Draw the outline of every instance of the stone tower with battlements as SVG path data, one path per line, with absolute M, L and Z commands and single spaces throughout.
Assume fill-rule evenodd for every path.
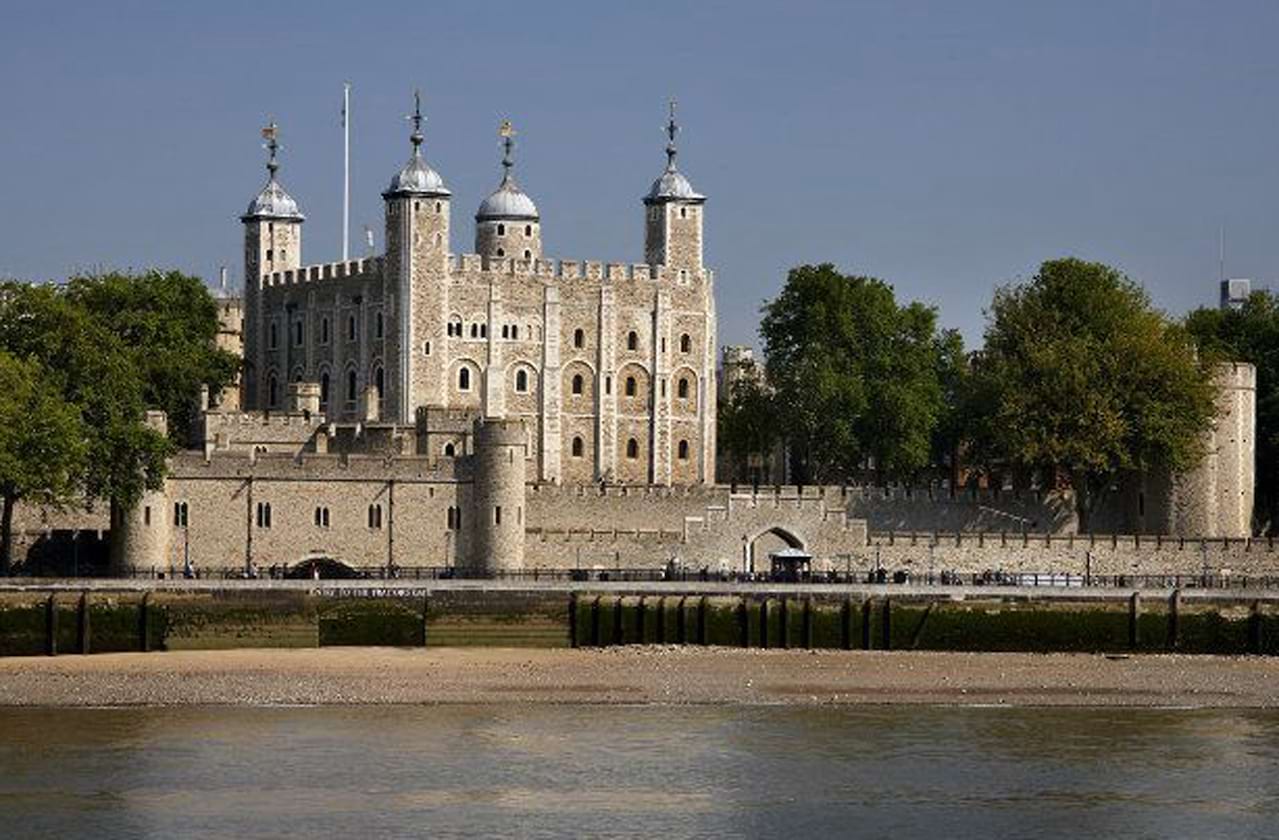
M 331 264 L 303 265 L 300 254 L 302 213 L 276 180 L 275 129 L 270 126 L 270 180 L 245 215 L 245 408 L 285 412 L 290 385 L 311 381 L 319 387 L 321 413 L 327 422 L 410 426 L 416 454 L 441 455 L 457 451 L 475 418 L 521 421 L 527 430 L 528 472 L 534 482 L 690 485 L 714 481 L 716 403 L 714 277 L 702 262 L 704 199 L 676 166 L 674 112 L 668 123 L 667 165 L 644 197 L 646 264 L 545 259 L 540 213 L 513 176 L 513 128 L 503 123 L 504 173 L 498 188 L 481 202 L 475 217 L 475 254 L 454 254 L 450 242 L 451 193 L 423 155 L 421 106 L 414 109 L 411 156 L 385 192 L 386 254 Z

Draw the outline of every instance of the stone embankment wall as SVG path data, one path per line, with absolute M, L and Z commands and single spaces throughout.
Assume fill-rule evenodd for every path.
M 871 535 L 865 548 L 853 559 L 853 568 L 879 565 L 891 571 L 901 569 L 918 575 L 947 570 L 970 573 L 992 570 L 1107 575 L 1200 575 L 1206 571 L 1214 575 L 1279 575 L 1279 544 L 1272 538 L 1232 539 L 1226 538 L 1206 539 L 1120 535 L 1065 536 L 990 534 L 895 533 Z
M 855 588 L 774 585 L 750 587 L 644 584 L 538 587 L 468 587 L 438 583 L 430 585 L 235 586 L 197 589 L 155 588 L 83 590 L 20 588 L 0 592 L 0 656 L 257 647 L 306 647 L 347 645 L 552 647 L 639 644 L 688 644 L 775 648 L 1074 652 L 1167 651 L 1226 654 L 1279 654 L 1279 599 L 1208 592 L 965 591 L 882 587 Z

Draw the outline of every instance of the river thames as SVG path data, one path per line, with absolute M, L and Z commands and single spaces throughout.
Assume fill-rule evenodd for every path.
M 1272 837 L 1279 833 L 1279 713 L 1273 711 L 958 707 L 633 706 L 488 704 L 467 706 L 233 707 L 74 709 L 21 708 L 0 710 L 0 835 L 18 837 L 328 837 L 774 836 L 1121 837 Z

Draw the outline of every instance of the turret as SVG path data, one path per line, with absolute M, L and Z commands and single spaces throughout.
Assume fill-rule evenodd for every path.
M 504 173 L 499 187 L 482 202 L 476 214 L 476 232 L 475 245 L 476 253 L 489 258 L 512 258 L 522 260 L 541 259 L 540 217 L 534 202 L 520 188 L 513 175 L 513 139 L 515 132 L 509 121 L 504 121 L 498 133 L 503 138 L 504 156 L 502 162 Z
M 463 574 L 472 577 L 492 577 L 501 572 L 518 571 L 523 568 L 525 535 L 525 494 L 527 443 L 527 432 L 521 420 L 480 419 L 475 424 L 473 489 L 474 511 L 468 563 Z
M 266 405 L 265 389 L 267 385 L 263 373 L 255 368 L 263 360 L 262 351 L 266 347 L 265 324 L 259 303 L 261 278 L 265 274 L 295 269 L 301 265 L 303 215 L 299 211 L 297 202 L 286 192 L 277 179 L 278 127 L 273 122 L 262 130 L 269 152 L 267 165 L 268 181 L 241 217 L 245 230 L 244 302 L 245 316 L 243 341 L 246 364 L 244 386 L 245 408 L 260 409 Z
M 393 305 L 387 327 L 388 366 L 383 401 L 387 420 L 408 424 L 412 422 L 417 406 L 445 404 L 445 338 L 451 194 L 440 175 L 428 165 L 420 150 L 423 142 L 420 96 L 415 93 L 411 156 L 384 193 L 386 219 L 386 272 L 392 286 L 388 289 Z
M 128 509 L 112 506 L 110 557 L 110 568 L 114 575 L 126 575 L 135 570 L 155 570 L 168 572 L 181 571 L 184 558 L 175 555 L 175 533 L 186 526 L 187 510 L 183 504 L 176 510 L 170 507 L 166 486 L 156 490 L 145 490 L 136 505 Z M 145 424 L 162 435 L 167 434 L 167 415 L 161 411 L 146 411 Z
M 646 207 L 645 260 L 651 265 L 661 264 L 685 273 L 700 273 L 703 263 L 702 234 L 705 197 L 695 191 L 687 178 L 677 170 L 675 137 L 679 130 L 675 120 L 675 103 L 671 102 L 667 127 L 668 143 L 666 150 L 668 161 L 665 171 L 653 183 L 643 202 Z

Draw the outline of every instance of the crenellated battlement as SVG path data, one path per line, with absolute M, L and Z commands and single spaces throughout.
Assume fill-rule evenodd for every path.
M 709 270 L 694 272 L 674 270 L 662 265 L 613 263 L 589 260 L 563 260 L 541 259 L 528 260 L 512 257 L 490 257 L 477 254 L 465 253 L 449 255 L 449 271 L 455 275 L 485 275 L 491 277 L 510 277 L 547 282 L 570 281 L 581 281 L 605 283 L 620 282 L 667 282 L 694 283 L 703 280 L 709 281 L 712 274 Z
M 304 266 L 297 269 L 270 273 L 262 275 L 259 281 L 259 288 L 265 288 L 340 279 L 377 279 L 381 277 L 384 258 L 380 256 L 368 258 Z

